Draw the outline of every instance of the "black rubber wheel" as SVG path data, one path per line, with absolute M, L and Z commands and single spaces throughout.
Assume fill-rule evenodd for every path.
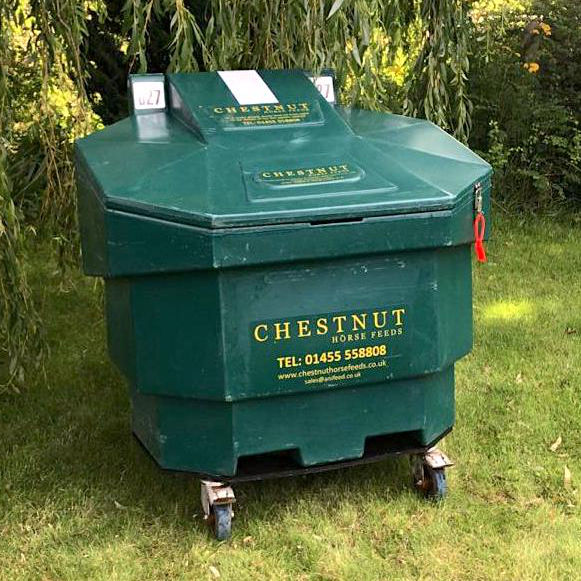
M 227 540 L 231 537 L 232 521 L 232 510 L 231 505 L 227 504 L 213 506 L 214 526 L 214 531 L 216 539 L 222 541 Z
M 426 485 L 425 489 L 427 497 L 434 500 L 442 500 L 447 495 L 447 485 L 445 469 L 444 468 L 434 469 L 426 465 L 424 467 L 424 476 L 426 481 Z
M 424 462 L 413 468 L 413 482 L 414 486 L 418 492 L 427 498 L 434 500 L 441 500 L 447 495 L 447 485 L 445 469 L 443 468 L 434 469 Z

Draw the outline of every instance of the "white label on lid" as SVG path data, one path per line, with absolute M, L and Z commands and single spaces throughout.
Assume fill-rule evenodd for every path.
M 333 80 L 333 76 L 320 76 L 316 77 L 308 77 L 315 86 L 319 92 L 327 101 L 331 103 L 335 103 L 335 97 Z
M 165 109 L 165 98 L 164 81 L 145 81 L 141 82 L 132 82 L 133 105 L 135 110 L 154 110 Z
M 280 102 L 260 76 L 256 70 L 236 70 L 234 71 L 218 71 L 219 75 L 228 88 L 240 105 L 247 105 L 277 103 Z

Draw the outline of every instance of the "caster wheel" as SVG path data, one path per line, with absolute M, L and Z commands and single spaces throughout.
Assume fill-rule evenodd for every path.
M 413 484 L 417 491 L 427 498 L 434 500 L 442 500 L 447 494 L 446 468 L 453 465 L 447 457 L 437 449 L 433 448 L 426 454 L 422 456 L 418 455 L 411 458 L 412 466 Z
M 212 506 L 214 532 L 216 539 L 221 541 L 229 539 L 231 537 L 232 525 L 232 508 L 231 504 L 222 504 Z
M 428 466 L 424 466 L 424 479 L 426 480 L 425 495 L 429 498 L 435 500 L 441 500 L 447 495 L 447 484 L 445 471 L 443 468 L 435 469 Z
M 213 530 L 216 539 L 220 541 L 229 539 L 231 535 L 233 512 L 233 505 L 235 498 L 232 488 L 227 484 L 215 481 L 201 480 L 201 502 L 204 513 L 204 518 Z

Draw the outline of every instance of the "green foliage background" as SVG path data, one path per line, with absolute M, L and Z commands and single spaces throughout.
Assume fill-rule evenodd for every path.
M 474 4 L 472 14 L 474 25 L 471 44 L 472 64 L 470 91 L 474 106 L 471 145 L 485 156 L 495 167 L 495 200 L 506 209 L 551 214 L 569 210 L 581 202 L 581 37 L 581 4 L 576 0 L 512 0 L 508 1 L 488 0 Z
M 72 149 L 73 140 L 127 115 L 126 82 L 128 72 L 294 67 L 318 71 L 329 66 L 336 71 L 342 103 L 429 118 L 481 152 L 497 169 L 497 204 L 514 209 L 551 211 L 577 199 L 580 179 L 581 135 L 579 128 L 580 30 L 581 9 L 574 0 L 123 0 L 4 0 L 0 7 L 0 385 L 17 388 L 46 355 L 42 326 L 28 285 L 27 252 L 32 236 L 49 240 L 65 273 L 67 265 L 76 264 L 78 253 Z

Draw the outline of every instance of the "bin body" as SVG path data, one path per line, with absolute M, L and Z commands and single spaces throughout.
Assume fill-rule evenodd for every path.
M 299 466 L 310 466 L 364 457 L 367 445 L 395 433 L 411 444 L 426 446 L 439 440 L 454 424 L 454 363 L 472 348 L 471 244 L 475 189 L 483 194 L 485 216 L 489 213 L 490 166 L 429 122 L 370 112 L 342 110 L 327 104 L 299 71 L 260 72 L 281 105 L 239 106 L 218 74 L 169 75 L 162 80 L 168 104 L 162 111 L 141 112 L 77 144 L 80 222 L 85 272 L 105 278 L 109 354 L 130 382 L 134 433 L 162 467 L 227 477 L 236 475 L 241 459 L 275 453 L 289 453 Z

